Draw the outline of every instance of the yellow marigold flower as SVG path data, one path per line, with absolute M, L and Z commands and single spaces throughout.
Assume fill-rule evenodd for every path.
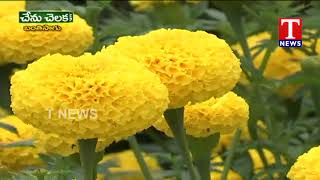
M 292 180 L 319 180 L 320 178 L 320 146 L 319 146 L 311 148 L 307 153 L 305 153 L 298 157 L 297 161 L 294 164 L 289 171 L 287 175 L 288 178 Z
M 214 169 L 217 170 L 217 171 L 212 171 L 210 174 L 211 179 L 213 180 L 217 180 L 222 179 L 222 173 L 219 173 L 222 172 L 224 169 L 224 167 L 222 166 L 215 166 Z M 239 174 L 234 171 L 230 169 L 228 173 L 227 179 L 230 180 L 241 180 L 243 179 Z M 222 157 L 218 156 L 216 157 L 212 160 L 212 163 L 223 163 Z M 220 171 L 220 172 L 216 172 L 219 171 Z
M 214 35 L 201 31 L 192 32 L 187 30 L 177 29 L 159 29 L 140 36 L 134 36 L 120 37 L 115 45 L 107 47 L 107 53 L 117 53 L 124 54 L 143 64 L 149 69 L 160 76 L 161 80 L 168 88 L 170 101 L 169 108 L 175 108 L 182 107 L 188 103 L 189 101 L 193 103 L 200 102 L 208 99 L 213 96 L 218 97 L 233 89 L 240 77 L 240 63 L 227 43 L 223 40 L 218 38 Z
M 110 154 L 105 156 L 104 157 L 99 163 L 100 164 L 107 163 L 105 162 L 111 161 L 115 162 L 117 166 L 118 167 L 110 167 L 109 169 L 111 173 L 119 173 L 129 171 L 129 172 L 133 172 L 136 174 L 125 175 L 121 176 L 121 180 L 143 180 L 145 179 L 142 173 L 141 172 L 139 165 L 135 157 L 133 152 L 131 150 L 127 150 L 122 152 Z M 150 170 L 159 170 L 160 168 L 159 164 L 155 158 L 149 155 L 144 154 L 144 159 L 147 165 Z M 100 174 L 98 179 L 104 180 L 103 179 L 104 175 Z
M 0 166 L 5 169 L 10 170 L 20 170 L 26 167 L 35 166 L 39 166 L 43 164 L 39 157 L 38 153 L 42 152 L 42 149 L 38 147 L 16 147 L 10 148 L 0 147 Z M 23 122 L 14 116 L 7 116 L 1 119 L 0 122 L 2 122 L 13 126 L 18 130 L 18 135 L 7 130 L 0 128 L 0 144 L 14 143 L 15 142 L 29 140 L 33 139 L 38 130 L 31 126 L 23 123 Z
M 280 80 L 301 70 L 300 61 L 306 56 L 303 52 L 296 49 L 292 49 L 292 54 L 291 54 L 287 52 L 282 48 L 278 47 L 271 53 L 270 58 L 264 72 L 264 76 L 267 78 Z M 266 32 L 251 36 L 247 39 L 249 47 L 249 48 L 253 48 L 261 43 L 262 43 L 263 40 L 267 40 L 271 38 L 270 34 Z M 265 50 L 259 54 L 254 60 L 253 62 L 255 67 L 259 68 L 261 64 L 265 54 L 266 50 Z M 242 50 L 240 45 L 235 45 L 234 48 L 236 50 L 241 54 L 242 54 Z M 258 51 L 253 49 L 252 54 L 254 54 Z
M 293 49 L 293 53 L 292 54 L 288 53 L 282 48 L 279 47 L 274 50 L 271 55 L 263 75 L 267 78 L 280 80 L 301 70 L 300 61 L 306 56 L 303 52 L 296 49 Z M 249 38 L 248 40 L 250 48 L 255 46 L 259 44 L 263 40 L 270 39 L 270 35 L 267 33 L 263 33 L 253 37 Z M 262 52 L 254 61 L 254 67 L 259 68 L 262 62 L 265 52 Z
M 192 105 L 189 104 L 185 106 L 184 120 L 184 124 L 187 134 L 196 137 L 206 137 L 214 133 L 219 132 L 222 134 L 232 133 L 236 128 L 245 126 L 248 119 L 249 112 L 249 108 L 245 100 L 238 96 L 232 92 L 230 92 L 217 99 L 213 97 L 205 102 L 199 103 Z M 154 127 L 168 135 L 168 136 L 172 136 L 172 133 L 170 129 L 165 120 L 162 119 L 157 121 L 154 125 Z
M 19 11 L 21 11 L 25 10 L 26 2 L 21 0 L 22 1 L 18 1 L 12 0 L 10 1 L 0 1 L 0 18 L 4 16 L 14 14 L 18 14 Z M 19 19 L 15 20 L 18 21 L 18 20 Z
M 73 16 L 73 23 L 63 23 L 57 24 L 62 27 L 62 31 L 24 31 L 23 28 L 24 25 L 40 25 L 38 24 L 23 24 L 19 23 L 18 18 L 18 14 L 0 18 L 0 64 L 9 63 L 11 62 L 21 64 L 34 60 L 48 54 L 58 53 L 76 56 L 81 55 L 84 51 L 90 47 L 93 42 L 93 35 L 92 28 L 87 24 L 85 20 L 76 15 Z
M 31 124 L 47 133 L 54 133 L 65 138 L 79 139 L 98 138 L 105 141 L 112 141 L 127 137 L 151 126 L 155 120 L 160 119 L 162 114 L 167 109 L 168 101 L 168 91 L 157 76 L 151 72 L 142 65 L 126 57 L 111 55 L 99 52 L 94 55 L 87 53 L 79 57 L 58 54 L 45 56 L 32 63 L 24 70 L 16 72 L 11 79 L 11 98 L 12 102 L 11 106 L 15 114 L 24 121 Z
M 267 79 L 271 79 L 280 80 L 301 71 L 301 67 L 300 63 L 306 56 L 306 54 L 299 50 L 294 48 L 292 50 L 292 54 L 288 53 L 283 48 L 277 47 L 271 54 L 263 74 Z M 270 34 L 266 32 L 251 36 L 247 39 L 249 48 L 253 48 L 258 45 L 264 40 L 270 39 Z M 302 85 L 289 85 L 278 90 L 279 94 L 280 94 L 286 97 L 290 97 L 294 95 L 294 94 Z M 266 50 L 264 50 L 254 59 L 253 63 L 256 68 L 259 68 L 261 64 L 265 54 Z M 241 54 L 242 54 L 241 46 L 238 44 L 232 47 Z M 243 78 L 239 81 L 245 85 L 249 82 Z M 254 54 L 258 51 L 257 50 L 252 50 L 252 54 Z M 319 50 L 320 53 L 320 47 Z

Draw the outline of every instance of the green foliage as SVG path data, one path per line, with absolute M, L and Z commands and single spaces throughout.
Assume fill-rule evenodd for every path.
M 18 132 L 16 128 L 15 127 L 5 123 L 1 122 L 0 123 L 0 128 L 2 128 L 16 134 L 18 134 Z

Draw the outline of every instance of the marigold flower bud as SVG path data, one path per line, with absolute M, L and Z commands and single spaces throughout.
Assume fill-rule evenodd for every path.
M 129 36 L 119 38 L 115 45 L 107 47 L 107 53 L 117 53 L 124 54 L 145 65 L 150 70 L 160 76 L 161 80 L 168 88 L 170 101 L 169 108 L 177 108 L 182 107 L 189 102 L 194 103 L 206 100 L 213 96 L 218 97 L 233 89 L 240 77 L 240 63 L 227 43 L 223 40 L 218 38 L 214 35 L 201 31 L 191 32 L 187 30 L 175 29 L 159 29 L 140 36 Z
M 184 118 L 184 124 L 187 134 L 196 137 L 206 137 L 210 135 L 218 132 L 222 134 L 226 134 L 234 132 L 234 130 L 240 127 L 244 127 L 247 122 L 249 113 L 249 109 L 248 105 L 245 100 L 238 96 L 232 92 L 230 92 L 217 99 L 213 97 L 205 102 L 199 103 L 192 105 L 189 104 L 185 106 Z M 165 120 L 162 119 L 157 121 L 154 125 L 154 127 L 163 132 L 169 136 L 172 136 L 172 133 L 170 129 Z

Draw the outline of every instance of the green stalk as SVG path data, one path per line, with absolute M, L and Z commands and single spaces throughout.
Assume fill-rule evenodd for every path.
M 237 130 L 234 135 L 233 138 L 231 146 L 228 150 L 227 158 L 226 159 L 224 164 L 224 168 L 222 174 L 222 180 L 227 180 L 228 172 L 231 166 L 232 160 L 237 146 L 239 141 L 240 141 L 241 129 L 237 129 Z
M 167 152 L 172 152 L 168 146 L 167 148 L 167 146 L 163 140 L 159 137 L 158 136 L 156 133 L 157 132 L 153 129 L 148 129 L 148 131 L 146 131 L 147 135 L 160 146 L 161 146 L 162 149 Z
M 82 139 L 78 140 L 79 148 L 80 152 L 80 156 L 81 164 L 83 170 L 83 174 L 84 180 L 96 180 L 97 174 L 96 170 L 97 164 L 96 154 L 95 151 L 97 142 L 97 138 L 93 138 L 95 139 Z
M 256 76 L 252 76 L 252 74 L 257 74 L 259 79 L 262 75 L 254 66 L 252 61 L 253 61 L 249 46 L 247 42 L 246 35 L 243 24 L 242 17 L 242 5 L 240 1 L 231 1 L 229 2 L 219 1 L 215 3 L 224 11 L 224 12 L 232 28 L 237 37 L 241 47 L 242 48 L 245 59 L 241 61 L 242 64 L 246 64 L 249 69 L 251 73 L 250 79 L 255 80 Z M 239 9 L 236 12 L 235 9 Z
M 224 2 L 221 4 L 227 18 L 230 23 L 233 30 L 237 36 L 240 44 L 242 48 L 247 61 L 250 61 L 248 62 L 244 61 L 244 63 L 248 64 L 252 72 L 253 73 L 257 75 L 257 80 L 254 75 L 252 80 L 258 81 L 256 80 L 260 81 L 263 77 L 263 73 L 255 68 L 253 65 L 252 61 L 253 61 L 247 41 L 245 32 L 241 17 L 240 11 L 235 11 L 231 8 L 242 8 L 240 3 L 235 1 L 232 5 L 234 6 L 230 6 Z M 257 148 L 259 155 L 260 156 L 265 168 L 268 167 L 268 164 L 265 157 L 261 147 L 260 148 L 260 144 Z M 261 70 L 265 68 L 267 60 L 266 59 L 270 57 L 271 52 L 269 52 L 265 54 L 263 65 L 261 66 Z M 250 132 L 250 136 L 254 136 L 257 137 L 256 131 L 252 129 L 252 125 L 249 126 Z M 268 170 L 268 175 L 271 179 L 273 175 L 271 175 Z M 252 132 L 256 132 L 253 135 Z M 270 49 L 272 48 L 267 48 Z
M 195 163 L 195 165 L 200 175 L 201 179 L 202 180 L 210 180 L 210 163 L 212 151 L 214 147 L 218 144 L 220 135 L 218 132 L 214 134 L 207 137 L 195 138 L 197 137 L 187 136 L 187 138 L 189 143 L 190 150 Z
M 183 107 L 181 108 L 173 109 L 169 109 L 164 112 L 164 115 L 165 119 L 171 130 L 181 151 L 183 157 L 184 157 L 188 167 L 190 175 L 192 180 L 199 180 L 200 178 L 198 173 L 194 167 L 191 155 L 188 148 L 188 143 L 186 139 L 185 131 L 184 126 L 184 109 Z
M 129 141 L 130 146 L 133 151 L 138 162 L 141 170 L 146 180 L 153 180 L 152 176 L 148 167 L 147 166 L 146 162 L 145 162 L 140 149 L 139 144 L 138 144 L 136 139 L 135 136 L 132 136 L 128 138 L 128 143 Z

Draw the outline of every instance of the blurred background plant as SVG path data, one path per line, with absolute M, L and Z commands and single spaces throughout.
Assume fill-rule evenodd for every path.
M 231 179 L 235 173 L 235 179 L 286 179 L 286 174 L 299 155 L 311 148 L 320 144 L 320 79 L 320 58 L 318 54 L 320 50 L 319 38 L 320 34 L 320 1 L 314 1 L 250 1 L 220 1 L 214 2 L 206 1 L 86 1 L 26 1 L 26 10 L 71 10 L 86 20 L 93 29 L 94 41 L 89 51 L 95 52 L 103 47 L 114 43 L 118 37 L 128 35 L 140 35 L 159 28 L 178 28 L 192 30 L 203 30 L 215 34 L 231 45 L 241 61 L 241 67 L 243 71 L 242 79 L 233 91 L 246 100 L 250 108 L 250 117 L 247 128 L 242 129 L 242 135 L 239 130 L 234 135 L 225 135 L 221 137 L 219 146 L 212 154 L 220 159 L 211 161 L 212 178 Z M 179 155 L 176 143 L 154 128 L 150 128 L 137 135 L 139 143 L 143 151 L 153 156 L 158 162 L 152 170 L 155 179 L 162 179 L 180 174 L 183 158 Z M 0 166 L 1 177 L 20 179 L 65 178 L 63 179 L 81 178 L 81 170 L 78 157 L 74 156 L 64 157 L 42 155 L 43 160 L 47 163 L 46 168 L 30 168 L 20 172 L 2 171 Z M 303 46 L 299 48 L 278 48 L 277 31 L 279 17 L 302 17 L 303 23 Z M 9 79 L 13 72 L 27 66 L 9 63 L 0 65 L 0 105 L 1 109 L 0 118 L 4 114 L 11 114 L 9 89 L 10 85 Z M 117 172 L 118 176 L 110 176 L 114 171 L 109 169 L 122 167 L 121 163 L 108 159 L 98 165 L 98 172 L 108 178 L 117 178 L 130 175 L 137 176 L 137 172 L 131 172 L 136 169 L 123 167 L 121 173 Z M 127 141 L 120 141 L 109 146 L 106 150 L 106 154 L 123 151 L 129 148 Z M 22 141 L 0 146 L 32 146 L 32 141 Z M 0 122 L 0 128 L 4 128 L 12 133 L 16 133 L 15 127 L 5 123 Z M 188 172 L 182 172 L 181 179 L 188 179 Z

